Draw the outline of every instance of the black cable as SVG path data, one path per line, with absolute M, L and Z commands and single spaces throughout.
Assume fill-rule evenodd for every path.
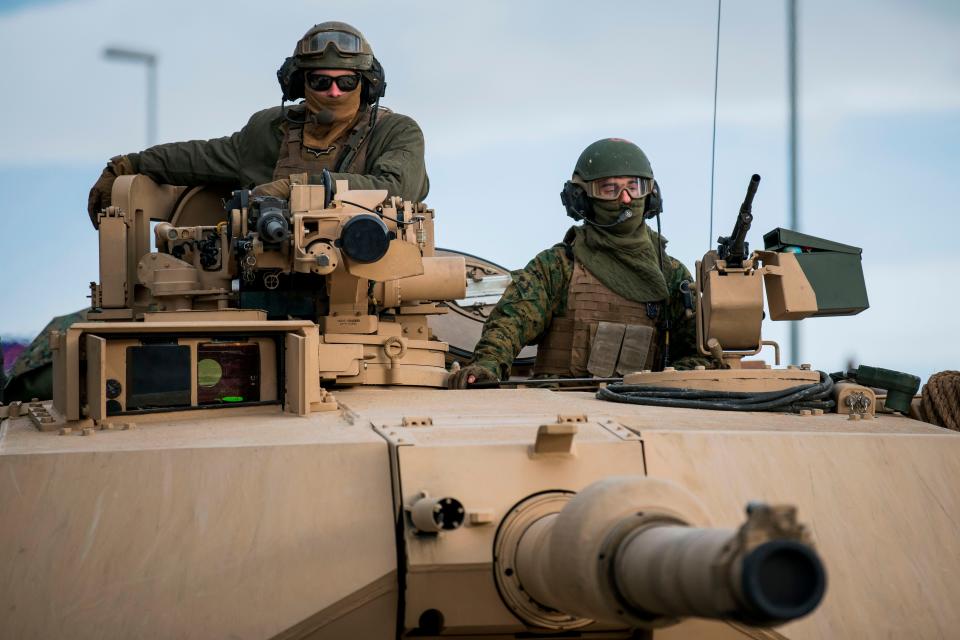
M 372 213 L 388 220 L 393 221 L 399 225 L 405 225 L 412 224 L 414 221 L 402 221 L 390 216 L 385 215 L 380 211 L 378 211 L 357 203 L 345 200 L 339 200 L 341 203 L 354 206 Z
M 662 326 L 661 337 L 660 368 L 663 369 L 668 365 L 670 355 L 669 350 L 669 334 L 670 330 L 669 305 L 669 291 L 668 294 L 668 299 L 663 302 L 662 309 L 662 315 L 661 320 Z M 659 268 L 666 282 L 666 277 L 663 266 L 663 242 L 661 234 L 661 221 L 659 210 L 656 215 L 658 252 Z
M 612 384 L 600 389 L 595 396 L 599 399 L 616 402 L 641 405 L 730 411 L 797 411 L 808 408 L 829 409 L 836 405 L 831 398 L 834 384 L 832 377 L 820 371 L 820 382 L 811 384 L 795 386 L 784 390 L 764 392 L 739 392 L 711 391 L 677 388 L 653 387 L 642 385 Z

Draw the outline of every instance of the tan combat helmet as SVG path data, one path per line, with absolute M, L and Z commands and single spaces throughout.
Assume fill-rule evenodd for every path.
M 277 73 L 282 90 L 284 100 L 296 100 L 304 97 L 303 72 L 309 69 L 350 69 L 359 71 L 363 79 L 362 103 L 371 104 L 383 96 L 386 85 L 383 68 L 377 60 L 369 43 L 360 31 L 346 22 L 328 21 L 313 26 L 298 42 L 292 56 L 287 58 Z

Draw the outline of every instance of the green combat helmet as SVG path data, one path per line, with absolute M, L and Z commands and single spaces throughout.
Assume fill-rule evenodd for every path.
M 276 74 L 283 90 L 283 100 L 296 100 L 304 98 L 304 71 L 312 69 L 347 69 L 359 71 L 363 79 L 363 93 L 361 99 L 365 104 L 371 104 L 382 97 L 386 86 L 383 68 L 375 56 L 369 43 L 359 30 L 348 24 L 336 21 L 330 21 L 314 25 L 298 42 L 292 56 L 288 57 Z
M 607 138 L 592 143 L 582 152 L 576 164 L 574 171 L 575 176 L 586 182 L 602 178 L 617 176 L 634 176 L 651 179 L 654 177 L 650 161 L 642 150 L 636 145 L 629 141 L 619 138 Z
M 580 221 L 594 206 L 597 201 L 614 201 L 622 189 L 626 189 L 634 200 L 643 203 L 642 213 L 644 218 L 654 217 L 662 211 L 662 202 L 650 162 L 645 153 L 636 144 L 621 138 L 605 138 L 597 141 L 586 147 L 577 160 L 571 180 L 566 183 L 560 197 L 569 217 Z M 609 179 L 621 177 L 635 178 L 635 180 L 611 185 Z
M 298 41 L 294 55 L 301 69 L 352 69 L 366 72 L 372 68 L 374 57 L 372 49 L 362 33 L 351 25 L 341 22 L 329 21 L 314 26 Z

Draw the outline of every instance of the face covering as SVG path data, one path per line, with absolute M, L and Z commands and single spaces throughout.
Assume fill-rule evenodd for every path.
M 307 88 L 305 92 L 307 106 L 311 115 L 304 127 L 304 144 L 309 147 L 317 149 L 326 149 L 351 128 L 358 116 L 360 104 L 361 91 L 359 87 L 353 91 L 336 97 L 323 95 Z
M 627 299 L 637 302 L 652 302 L 665 300 L 668 296 L 665 278 L 659 266 L 658 245 L 661 239 L 644 222 L 643 213 L 645 197 L 625 205 L 617 201 L 605 201 L 591 200 L 592 220 L 601 225 L 614 223 L 625 209 L 631 211 L 632 217 L 609 228 L 602 228 L 586 223 L 582 226 L 575 227 L 574 256 L 579 261 L 608 288 Z
M 592 206 L 593 220 L 599 224 L 605 225 L 614 224 L 624 210 L 630 210 L 631 217 L 618 224 L 604 229 L 610 235 L 627 237 L 635 235 L 644 222 L 643 211 L 646 198 L 634 200 L 627 206 L 618 200 L 614 201 L 590 200 Z

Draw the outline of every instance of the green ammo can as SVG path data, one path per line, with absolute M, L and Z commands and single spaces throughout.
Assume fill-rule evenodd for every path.
M 855 315 L 869 307 L 861 260 L 862 249 L 782 228 L 777 228 L 763 235 L 765 249 L 769 251 L 794 253 L 801 268 L 815 293 L 818 309 L 812 316 L 830 316 Z

